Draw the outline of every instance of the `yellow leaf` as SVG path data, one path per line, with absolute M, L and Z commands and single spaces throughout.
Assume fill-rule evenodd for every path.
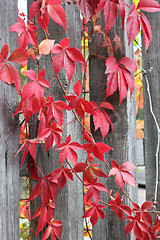
M 134 1 L 136 8 L 140 0 L 133 0 L 133 3 Z
M 87 227 L 85 225 L 84 228 L 84 236 L 92 237 L 92 232 L 91 228 L 92 228 L 91 224 L 89 223 Z M 88 226 L 88 230 L 87 232 L 87 228 Z
M 21 67 L 21 71 L 20 69 L 22 75 L 25 76 L 23 73 L 23 71 L 26 71 L 27 69 L 27 63 L 22 69 Z

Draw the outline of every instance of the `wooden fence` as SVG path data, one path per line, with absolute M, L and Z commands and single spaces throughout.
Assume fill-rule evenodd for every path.
M 14 87 L 0 82 L 0 154 L 1 158 L 0 177 L 0 229 L 1 239 L 6 240 L 19 240 L 19 164 L 18 160 L 14 161 L 13 157 L 19 147 L 18 138 L 18 128 L 19 122 L 17 118 L 13 119 L 12 116 L 18 104 L 18 100 Z M 109 157 L 106 153 L 106 161 L 111 157 L 121 163 L 127 161 L 135 162 L 136 141 L 135 120 L 135 103 L 134 96 L 130 99 L 129 94 L 124 102 L 118 108 L 118 94 L 116 93 L 109 99 L 115 108 L 115 112 L 111 114 L 114 127 L 114 133 L 110 132 L 105 142 L 114 148 L 114 150 Z M 63 223 L 63 229 L 62 240 L 83 240 L 83 221 L 81 217 L 83 214 L 83 186 L 76 179 L 76 184 L 71 182 L 61 191 L 56 200 L 56 206 L 55 217 L 59 218 Z M 153 118 L 149 116 L 148 102 L 146 90 L 145 91 L 145 155 L 147 191 L 147 200 L 154 200 L 154 192 L 153 183 L 155 183 L 155 173 L 156 169 L 155 162 L 155 154 L 157 143 L 157 131 L 155 126 L 154 128 Z M 151 87 L 151 94 L 153 98 L 154 110 L 157 118 L 159 118 L 159 88 L 159 82 L 160 70 L 159 65 L 160 47 L 158 41 L 160 33 L 156 26 L 160 22 L 158 13 L 150 18 L 151 23 L 156 30 L 153 36 L 152 47 L 146 56 L 144 63 L 144 68 L 147 69 L 147 62 L 150 61 L 154 68 L 153 74 L 149 76 Z M 8 31 L 10 26 L 18 20 L 17 0 L 0 0 L 0 47 L 2 48 L 4 41 L 8 44 L 12 51 L 18 47 L 16 35 Z M 57 42 L 64 37 L 69 37 L 71 41 L 71 46 L 80 47 L 80 18 L 78 9 L 74 5 L 69 6 L 64 2 L 65 10 L 67 14 L 68 28 L 67 34 L 53 22 L 49 25 L 50 38 L 54 38 Z M 93 232 L 93 240 L 130 239 L 130 236 L 125 237 L 124 233 L 125 223 L 120 222 L 113 212 L 107 209 L 105 220 L 97 223 Z M 104 98 L 105 94 L 106 77 L 103 73 L 105 70 L 104 60 L 91 57 L 90 62 L 90 93 L 91 100 L 95 101 L 99 104 Z M 54 170 L 58 165 L 58 156 L 52 148 L 45 156 L 41 145 L 38 149 L 36 161 L 45 174 Z M 132 46 L 128 49 L 125 30 L 122 30 L 118 19 L 115 26 L 110 33 L 112 37 L 115 30 L 123 40 L 123 54 L 132 57 Z M 72 141 L 80 140 L 81 130 L 77 123 L 73 123 L 66 128 L 66 135 L 72 131 Z M 45 66 L 47 70 L 47 79 L 53 78 L 51 62 L 49 58 L 41 62 L 41 68 Z M 62 93 L 57 84 L 53 82 L 51 92 L 57 99 L 61 99 Z M 31 138 L 36 136 L 37 124 L 36 118 L 32 118 L 30 125 L 31 133 Z M 136 190 L 132 190 L 129 186 L 126 190 L 136 202 L 137 196 Z M 75 81 L 81 77 L 81 70 L 79 66 L 76 68 Z M 97 42 L 95 37 L 91 51 L 94 51 L 97 47 Z M 59 77 L 66 83 L 66 76 L 63 71 Z M 99 133 L 95 132 L 94 135 L 97 141 L 102 140 Z M 65 116 L 66 122 L 73 118 L 68 112 Z M 113 181 L 107 181 L 107 188 L 112 189 Z M 101 50 L 101 55 L 106 56 L 106 51 Z M 28 0 L 28 7 L 32 2 L 32 0 Z M 33 66 L 30 60 L 28 67 Z M 42 235 L 40 232 L 38 239 L 41 239 Z M 117 60 L 121 53 L 117 53 Z M 43 40 L 43 31 L 40 36 Z M 102 182 L 106 185 L 106 181 Z M 160 197 L 158 193 L 158 201 Z M 130 4 L 129 0 L 126 3 Z

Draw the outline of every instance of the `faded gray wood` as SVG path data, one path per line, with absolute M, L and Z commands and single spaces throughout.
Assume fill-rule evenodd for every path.
M 56 198 L 56 202 L 55 219 L 61 220 L 63 224 L 63 231 L 61 239 L 74 240 L 83 240 L 83 221 L 81 217 L 83 216 L 83 187 L 81 183 L 75 178 L 74 182 L 72 181 L 68 181 L 63 190 L 59 190 L 59 192 Z M 68 5 L 64 0 L 63 8 L 64 6 L 67 17 L 67 34 L 59 25 L 52 21 L 51 20 L 49 25 L 48 30 L 50 34 L 49 39 L 55 39 L 56 43 L 59 43 L 59 41 L 66 37 L 69 37 L 71 42 L 70 46 L 80 48 L 81 31 L 80 20 L 80 14 L 78 8 L 72 4 Z M 44 148 L 41 144 L 38 148 L 36 159 L 37 164 L 44 173 L 47 174 L 60 167 L 59 160 L 59 152 L 52 148 L 48 150 L 46 154 L 44 154 Z M 77 122 L 75 122 L 68 125 L 64 129 L 63 137 L 62 141 L 70 134 L 73 141 L 81 142 L 81 128 Z M 61 80 L 64 87 L 67 88 L 67 91 L 71 91 L 73 85 L 81 76 L 81 66 L 77 65 L 75 74 L 71 82 L 70 86 L 67 87 L 68 81 L 67 77 L 63 69 L 62 71 L 58 74 Z M 45 77 L 48 81 L 54 77 L 54 73 L 51 61 L 49 56 L 47 57 L 42 57 L 40 65 L 41 65 L 41 69 L 45 66 L 47 73 Z M 66 101 L 63 97 L 63 93 L 56 79 L 52 82 L 50 92 L 55 100 L 60 99 Z M 37 129 L 37 121 L 34 117 L 30 124 L 31 138 L 36 137 Z M 64 115 L 64 125 L 68 122 L 74 120 L 73 112 L 66 112 Z M 44 36 L 43 32 L 38 32 L 38 36 L 40 36 L 40 41 L 44 39 Z M 35 68 L 30 61 L 30 68 L 34 68 L 37 73 L 37 67 Z M 41 239 L 43 232 L 38 235 L 37 239 Z M 79 158 L 82 162 L 82 155 L 79 151 Z M 28 10 L 32 1 L 30 0 L 28 3 Z M 49 96 L 49 91 L 46 95 Z
M 144 140 L 139 138 L 139 140 L 137 137 L 136 142 L 136 166 L 140 165 L 144 165 Z
M 114 149 L 109 153 L 111 154 L 106 154 L 105 157 L 106 162 L 110 165 L 110 157 L 117 161 L 120 165 L 124 162 L 129 161 L 135 164 L 135 142 L 136 138 L 135 117 L 135 106 L 134 93 L 131 99 L 128 93 L 127 99 L 122 102 L 118 108 L 119 100 L 118 92 L 117 92 L 107 99 L 114 107 L 115 111 L 110 113 L 113 124 L 113 132 L 109 132 L 108 136 L 103 141 Z M 98 42 L 95 34 L 93 41 L 91 45 L 91 53 L 89 71 L 90 69 L 90 97 L 91 101 L 95 101 L 99 104 L 104 100 L 106 92 L 105 93 L 107 78 L 104 73 L 106 68 L 104 59 L 98 58 L 92 55 L 98 47 Z M 130 239 L 130 236 L 125 236 L 125 232 L 126 220 L 122 222 L 113 211 L 106 207 L 105 214 L 105 219 L 98 221 L 93 230 L 93 239 L 113 240 L 120 239 Z M 121 38 L 123 46 L 123 53 L 117 52 L 115 57 L 119 60 L 123 56 L 133 57 L 133 44 L 129 48 L 127 43 L 125 31 L 121 29 L 120 18 L 118 18 L 115 25 L 109 33 L 108 37 L 109 36 L 112 40 L 115 34 L 116 34 Z M 100 180 L 106 187 L 108 191 L 111 189 L 117 190 L 121 197 L 122 193 L 118 187 L 115 187 L 115 180 L 111 177 L 112 178 Z M 136 190 L 128 186 L 124 189 L 135 202 L 137 199 L 137 195 Z M 102 137 L 99 131 L 93 132 L 93 122 L 91 122 L 92 128 L 92 132 L 97 142 L 102 141 Z M 109 172 L 103 162 L 97 160 L 98 165 L 102 168 L 104 172 L 108 175 Z M 100 49 L 97 54 L 107 57 L 107 53 L 106 49 Z M 110 200 L 106 193 L 101 195 L 101 199 L 107 202 Z M 128 204 L 128 199 L 124 198 L 123 204 Z M 102 18 L 98 24 L 104 25 Z M 129 1 L 126 2 L 130 5 Z
M 149 82 L 151 97 L 153 105 L 153 111 L 156 117 L 159 125 L 160 123 L 160 79 L 159 81 L 160 75 L 160 40 L 159 42 L 160 36 L 160 27 L 159 29 L 160 21 L 160 13 L 145 13 L 151 25 L 152 33 L 152 42 L 149 48 L 145 54 L 143 49 L 143 68 L 147 71 L 150 67 L 149 62 L 151 63 L 151 67 L 153 67 L 153 70 L 150 74 L 148 71 L 147 76 Z M 144 95 L 144 154 L 145 162 L 146 184 L 146 197 L 147 201 L 154 201 L 155 188 L 156 180 L 156 158 L 155 153 L 156 155 L 157 141 L 157 134 L 158 134 L 155 123 L 149 109 L 149 100 L 146 85 L 145 77 L 143 77 Z M 158 201 L 160 201 L 159 184 L 158 182 Z M 160 172 L 160 167 L 158 167 L 158 168 Z M 160 161 L 160 156 L 159 159 Z
M 0 81 L 0 163 L 0 210 L 0 238 L 4 240 L 15 239 L 19 239 L 19 164 L 18 160 L 14 161 L 13 158 L 19 147 L 18 139 L 19 137 L 19 133 L 18 128 L 19 122 L 17 118 L 15 119 L 12 118 L 18 104 L 18 99 L 17 94 L 15 88 L 4 83 Z M 18 18 L 17 0 L 1 0 L 0 3 L 0 50 L 2 47 L 5 41 L 8 46 L 9 44 L 10 53 L 17 48 L 17 34 L 9 32 L 10 26 L 17 22 Z

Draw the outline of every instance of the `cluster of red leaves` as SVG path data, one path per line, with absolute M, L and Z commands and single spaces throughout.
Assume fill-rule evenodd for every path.
M 124 57 L 117 63 L 116 59 L 112 56 L 106 60 L 106 64 L 107 70 L 106 68 L 105 75 L 106 73 L 108 77 L 107 80 L 106 97 L 107 97 L 113 94 L 117 89 L 118 87 L 119 91 L 119 106 L 121 103 L 126 97 L 129 88 L 130 90 L 130 95 L 132 95 L 134 88 L 134 81 L 132 76 L 128 68 L 136 72 L 137 68 L 136 64 L 132 59 L 128 57 Z
M 143 13 L 137 10 L 143 10 L 149 12 L 156 12 L 160 10 L 160 4 L 154 0 L 150 1 L 151 0 L 140 0 L 140 1 L 135 9 L 135 3 L 133 3 L 130 9 L 128 16 L 126 25 L 128 40 L 129 45 L 131 41 L 133 41 L 138 34 L 140 30 L 140 26 L 141 26 L 143 33 L 145 49 L 145 51 L 147 50 L 151 41 L 152 37 L 152 33 L 149 21 Z
M 12 61 L 11 55 L 7 60 L 9 49 L 8 45 L 4 43 L 4 45 L 2 49 L 1 48 L 0 57 L 0 79 L 4 82 L 8 84 L 14 84 L 18 93 L 19 93 L 21 85 L 21 80 L 18 72 L 16 68 L 7 61 Z M 14 54 L 13 52 L 12 54 Z
M 38 28 L 37 26 L 34 26 L 34 23 L 30 21 L 26 24 L 24 19 L 20 18 L 19 17 L 19 21 L 11 26 L 9 30 L 12 32 L 16 32 L 20 35 L 18 35 L 18 40 L 19 48 L 24 49 L 28 46 L 29 42 L 30 43 L 34 46 L 38 48 L 38 40 L 35 32 L 39 29 Z
M 113 212 L 114 211 L 115 211 L 117 216 L 121 219 L 122 222 L 123 220 L 123 212 L 127 215 L 131 215 L 131 211 L 130 207 L 126 206 L 122 204 L 122 201 L 117 191 L 115 194 L 115 198 L 114 198 L 110 195 L 111 200 L 110 200 L 108 204 L 109 208 L 111 208 Z
M 70 103 L 69 104 L 70 109 L 74 109 L 78 115 L 79 116 L 84 120 L 85 112 L 89 113 L 93 115 L 95 114 L 95 112 L 91 104 L 91 103 L 86 100 L 82 98 L 80 98 L 80 96 L 82 92 L 82 87 L 79 79 L 75 84 L 74 83 L 73 89 L 75 93 L 76 94 L 70 94 L 72 95 L 65 96 L 66 100 Z
M 97 104 L 97 103 L 92 101 L 91 103 L 95 111 L 95 115 L 93 116 L 93 120 L 95 128 L 95 132 L 99 127 L 103 138 L 103 139 L 105 138 L 109 131 L 110 125 L 112 130 L 113 130 L 113 127 L 110 116 L 109 115 L 104 109 L 105 108 L 106 110 L 106 108 L 114 111 L 114 109 L 112 105 L 110 103 L 106 102 L 101 102 L 99 108 Z
M 76 48 L 72 47 L 69 47 L 70 43 L 70 42 L 69 38 L 65 38 L 60 41 L 60 44 L 55 44 L 50 52 L 56 55 L 53 58 L 53 66 L 55 73 L 56 77 L 58 73 L 62 68 L 64 66 L 65 71 L 68 77 L 70 83 L 75 71 L 75 62 L 85 63 L 85 60 L 80 50 Z
M 88 163 L 85 163 L 81 162 L 75 165 L 74 170 L 77 172 L 83 172 L 84 176 L 84 181 L 88 182 L 92 182 L 94 179 L 94 175 L 98 177 L 107 177 L 107 176 L 99 167 L 98 169 L 98 164 L 94 164 L 93 162 L 94 158 L 93 154 L 90 154 L 88 157 Z
M 84 121 L 85 113 L 93 114 L 93 120 L 96 132 L 99 128 L 104 140 L 109 131 L 109 128 L 114 129 L 109 115 L 106 111 L 106 109 L 114 111 L 113 105 L 105 101 L 101 102 L 99 106 L 94 102 L 90 102 L 81 98 L 82 90 L 82 86 L 79 79 L 73 87 L 74 94 L 65 92 L 65 99 L 67 103 L 61 100 L 54 101 L 53 96 L 44 97 L 45 89 L 50 87 L 50 81 L 45 79 L 46 72 L 45 68 L 38 72 L 38 76 L 32 69 L 24 71 L 23 74 L 31 80 L 23 88 L 21 85 L 21 80 L 18 72 L 14 66 L 8 62 L 19 63 L 24 66 L 27 60 L 32 56 L 34 60 L 39 60 L 42 55 L 51 55 L 56 78 L 59 72 L 63 67 L 70 83 L 75 71 L 75 61 L 86 65 L 85 60 L 80 50 L 74 47 L 69 47 L 70 43 L 69 37 L 62 39 L 59 44 L 54 44 L 54 39 L 45 39 L 38 46 L 38 40 L 37 35 L 38 27 L 31 21 L 35 15 L 40 26 L 48 34 L 49 17 L 66 30 L 66 17 L 61 0 L 37 0 L 30 6 L 30 20 L 26 22 L 22 15 L 19 17 L 19 21 L 10 27 L 10 32 L 18 32 L 18 41 L 19 47 L 7 58 L 9 50 L 8 46 L 5 42 L 0 54 L 0 79 L 7 84 L 14 84 L 17 91 L 21 98 L 21 100 L 15 112 L 14 116 L 22 111 L 25 122 L 24 128 L 26 127 L 31 115 L 39 113 L 38 117 L 39 123 L 37 138 L 23 140 L 22 145 L 14 156 L 15 158 L 20 151 L 24 151 L 21 163 L 21 167 L 27 157 L 28 170 L 32 178 L 38 182 L 33 189 L 27 203 L 40 196 L 41 204 L 35 213 L 31 218 L 39 218 L 36 232 L 36 237 L 46 225 L 46 230 L 42 238 L 43 240 L 47 239 L 50 235 L 52 240 L 60 239 L 62 232 L 62 222 L 54 219 L 55 199 L 59 189 L 64 187 L 68 180 L 74 180 L 73 173 L 84 172 L 84 183 L 86 191 L 85 202 L 88 208 L 84 213 L 83 218 L 89 217 L 93 227 L 97 222 L 99 218 L 104 219 L 105 215 L 102 209 L 106 208 L 106 206 L 99 205 L 100 197 L 100 191 L 108 192 L 105 186 L 98 181 L 98 177 L 107 177 L 114 176 L 116 184 L 120 187 L 123 193 L 125 183 L 135 187 L 135 181 L 133 175 L 129 172 L 136 167 L 129 162 L 124 163 L 119 167 L 118 163 L 111 158 L 112 169 L 110 169 L 108 176 L 94 162 L 94 157 L 100 160 L 106 164 L 103 154 L 113 149 L 106 144 L 99 142 L 95 142 L 92 136 L 85 130 L 83 135 L 85 143 L 81 145 L 77 142 L 72 142 L 70 134 L 61 144 L 61 137 L 63 133 L 63 110 L 72 111 L 76 114 Z M 124 27 L 125 11 L 124 2 L 121 0 L 73 0 L 73 1 L 79 8 L 87 21 L 96 13 L 104 8 L 106 30 L 106 34 L 104 34 L 101 26 L 96 26 L 96 19 L 94 23 L 94 30 L 98 33 L 103 33 L 104 42 L 103 40 L 102 48 L 108 46 L 108 52 L 110 51 L 110 56 L 106 61 L 106 70 L 105 72 L 108 76 L 106 92 L 106 97 L 111 95 L 119 88 L 119 104 L 124 100 L 129 89 L 132 96 L 134 85 L 132 76 L 129 70 L 136 71 L 136 65 L 133 60 L 127 57 L 121 58 L 118 63 L 113 55 L 113 48 L 110 39 L 106 35 L 116 21 L 118 9 L 122 20 L 122 27 Z M 130 222 L 126 225 L 125 232 L 126 236 L 133 228 L 136 239 L 144 239 L 144 240 L 160 238 L 158 234 L 160 230 L 160 220 L 158 215 L 153 226 L 152 218 L 148 211 L 153 207 L 153 202 L 144 202 L 140 208 L 137 204 L 133 203 L 133 209 L 123 204 L 123 200 L 117 191 L 112 198 L 110 189 L 109 194 L 110 200 L 106 205 L 114 211 L 119 218 L 123 221 L 124 213 Z M 154 0 L 140 0 L 137 6 L 133 3 L 128 14 L 126 27 L 129 44 L 137 35 L 141 26 L 143 33 L 145 46 L 145 50 L 147 49 L 151 40 L 152 36 L 150 25 L 144 14 L 138 10 L 153 12 L 160 11 L 160 5 Z M 41 171 L 36 164 L 36 147 L 38 143 L 45 143 L 45 153 L 50 148 L 56 146 L 56 150 L 60 152 L 59 156 L 60 160 L 61 168 L 57 169 L 45 176 Z M 87 153 L 87 163 L 78 162 L 78 156 L 75 150 L 85 150 Z M 115 50 L 122 47 L 117 35 L 113 40 L 115 43 Z M 68 166 L 75 165 L 70 169 L 63 163 L 67 160 Z M 34 46 L 27 50 L 28 43 Z M 42 178 L 39 177 L 38 170 L 42 173 Z M 66 0 L 70 4 L 72 0 Z
M 130 162 L 126 162 L 122 164 L 120 168 L 119 167 L 118 163 L 112 159 L 111 158 L 111 162 L 112 168 L 109 173 L 109 176 L 114 175 L 115 177 L 115 181 L 117 184 L 122 190 L 122 192 L 124 188 L 124 184 L 125 182 L 130 185 L 135 187 L 135 181 L 134 177 L 129 171 L 133 170 L 136 167 Z
M 31 20 L 34 16 L 37 16 L 37 20 L 40 26 L 48 33 L 48 31 L 47 27 L 49 23 L 49 17 L 50 15 L 51 19 L 60 25 L 66 30 L 66 15 L 64 10 L 62 6 L 61 5 L 62 1 L 60 0 L 40 0 L 33 2 L 33 3 L 30 7 L 30 16 Z
M 152 33 L 149 21 L 148 20 L 145 15 L 141 12 L 138 10 L 143 10 L 149 12 L 156 12 L 160 10 L 160 4 L 154 0 L 140 0 L 136 8 L 134 2 L 130 8 L 130 11 L 127 17 L 127 21 L 126 25 L 128 41 L 129 44 L 135 39 L 139 32 L 141 26 L 143 33 L 145 47 L 146 51 L 148 47 L 152 37 Z M 122 27 L 124 27 L 125 11 L 124 2 L 121 0 L 100 0 L 100 2 L 96 11 L 98 11 L 104 9 L 105 20 L 106 34 L 108 33 L 108 32 L 114 24 L 116 20 L 117 14 L 117 9 L 119 10 L 121 17 L 122 23 Z

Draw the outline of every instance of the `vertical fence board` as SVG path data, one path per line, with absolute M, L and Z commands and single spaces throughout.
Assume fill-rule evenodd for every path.
M 159 125 L 160 123 L 160 82 L 159 78 L 160 74 L 160 40 L 159 42 L 160 36 L 160 30 L 159 26 L 160 22 L 160 13 L 145 13 L 151 25 L 152 33 L 152 42 L 149 48 L 145 54 L 143 50 L 143 67 L 146 71 L 150 68 L 149 62 L 151 63 L 151 67 L 153 67 L 153 71 L 151 73 L 147 72 L 147 77 L 149 82 L 150 90 L 151 97 L 153 106 L 153 111 L 156 117 Z M 143 80 L 144 92 L 144 137 L 145 135 L 144 142 L 144 153 L 145 161 L 146 183 L 146 199 L 149 201 L 154 201 L 156 176 L 156 158 L 157 138 L 158 134 L 155 123 L 150 111 L 149 106 L 149 100 L 147 90 L 146 82 L 144 76 Z M 158 201 L 160 201 L 159 184 L 158 185 Z M 160 172 L 160 167 L 158 167 L 158 168 Z M 160 157 L 157 158 L 160 159 Z
M 135 117 L 135 106 L 134 93 L 131 99 L 128 93 L 127 99 L 122 102 L 120 106 L 118 106 L 119 100 L 118 92 L 117 92 L 107 99 L 114 107 L 115 111 L 110 114 L 113 125 L 113 132 L 110 131 L 104 142 L 113 148 L 110 154 L 106 154 L 105 157 L 106 162 L 110 164 L 110 157 L 117 161 L 120 165 L 124 162 L 129 161 L 135 164 L 135 142 L 136 138 Z M 106 92 L 105 93 L 107 78 L 104 73 L 106 68 L 105 65 L 105 60 L 101 58 L 97 58 L 93 55 L 95 50 L 98 48 L 98 42 L 95 34 L 93 38 L 93 42 L 91 44 L 91 52 L 89 72 L 90 72 L 90 89 L 91 93 L 90 95 L 91 101 L 95 101 L 99 104 L 104 100 Z M 125 236 L 125 231 L 126 219 L 122 222 L 111 209 L 106 208 L 105 213 L 105 217 L 104 221 L 100 219 L 95 226 L 93 232 L 93 239 L 113 240 L 118 239 L 130 239 L 130 236 Z M 123 51 L 122 55 L 119 51 L 114 54 L 118 62 L 121 57 L 126 56 L 133 58 L 133 45 L 131 45 L 129 49 L 127 45 L 126 35 L 125 31 L 121 29 L 120 18 L 118 18 L 115 25 L 109 33 L 108 37 L 109 36 L 112 40 L 116 33 L 121 39 L 123 47 Z M 114 178 L 109 178 L 101 181 L 106 187 L 108 191 L 111 189 L 117 190 L 122 196 L 121 191 L 117 186 L 115 189 L 115 182 Z M 135 202 L 137 198 L 136 191 L 127 186 L 125 190 L 130 196 Z M 102 137 L 99 131 L 93 132 L 95 138 L 97 142 L 102 141 Z M 97 162 L 100 167 L 108 174 L 109 172 L 105 165 L 99 160 Z M 97 54 L 107 57 L 107 50 L 102 48 Z M 101 199 L 107 202 L 110 200 L 106 193 L 101 195 Z M 128 204 L 129 200 L 125 198 L 123 204 Z M 98 24 L 104 25 L 102 18 Z M 93 128 L 93 121 L 92 124 L 92 130 Z M 129 0 L 127 3 L 129 4 Z
M 62 221 L 63 225 L 63 230 L 61 239 L 74 240 L 83 240 L 83 221 L 81 217 L 83 216 L 83 187 L 81 183 L 75 178 L 74 182 L 72 181 L 68 181 L 64 188 L 59 190 L 59 192 L 56 198 L 56 208 L 54 218 Z M 49 39 L 55 39 L 55 43 L 59 43 L 59 41 L 66 37 L 70 37 L 70 46 L 80 48 L 81 35 L 81 31 L 80 14 L 78 8 L 72 4 L 68 5 L 64 0 L 63 6 L 65 10 L 67 17 L 67 34 L 63 28 L 51 20 L 48 27 L 48 30 L 50 34 Z M 51 172 L 57 168 L 61 167 L 59 163 L 59 152 L 52 148 L 48 150 L 46 154 L 44 154 L 44 147 L 39 145 L 37 154 L 36 159 L 37 164 L 44 173 L 47 174 Z M 67 136 L 71 134 L 72 141 L 76 141 L 81 142 L 82 137 L 81 128 L 78 122 L 73 122 L 65 127 L 62 141 L 64 141 Z M 65 71 L 62 69 L 58 75 L 67 91 L 71 91 L 73 85 L 81 76 L 81 65 L 77 63 L 75 75 L 71 81 L 71 85 L 67 87 L 68 81 Z M 40 61 L 41 69 L 45 66 L 47 73 L 45 77 L 48 81 L 54 77 L 54 73 L 52 64 L 50 56 L 42 56 L 41 63 Z M 55 100 L 61 100 L 66 101 L 63 97 L 63 93 L 56 79 L 52 82 L 50 92 Z M 37 127 L 37 119 L 34 117 L 30 125 L 30 130 L 31 138 L 36 137 Z M 68 122 L 74 120 L 74 116 L 72 112 L 65 112 L 64 117 L 64 125 Z M 44 40 L 44 34 L 42 30 L 38 30 L 38 37 L 40 37 L 40 41 Z M 29 68 L 35 69 L 37 72 L 37 67 L 35 68 L 30 61 Z M 38 235 L 37 239 L 41 239 L 43 232 Z M 29 0 L 28 3 L 28 11 L 29 7 L 33 1 Z M 82 156 L 79 152 L 79 158 L 82 162 Z M 50 95 L 48 91 L 47 96 Z
M 0 168 L 0 229 L 1 239 L 5 240 L 14 239 L 19 239 L 19 164 L 18 160 L 14 161 L 13 157 L 19 147 L 18 138 L 19 131 L 18 130 L 18 126 L 19 124 L 18 119 L 13 119 L 12 117 L 16 108 L 18 104 L 18 99 L 16 91 L 14 87 L 7 85 L 0 81 L 0 163 L 1 161 Z M 9 44 L 10 52 L 17 48 L 17 35 L 10 32 L 9 31 L 10 26 L 16 22 L 17 22 L 18 18 L 17 0 L 0 0 L 0 46 L 1 49 L 5 41 L 8 46 Z

